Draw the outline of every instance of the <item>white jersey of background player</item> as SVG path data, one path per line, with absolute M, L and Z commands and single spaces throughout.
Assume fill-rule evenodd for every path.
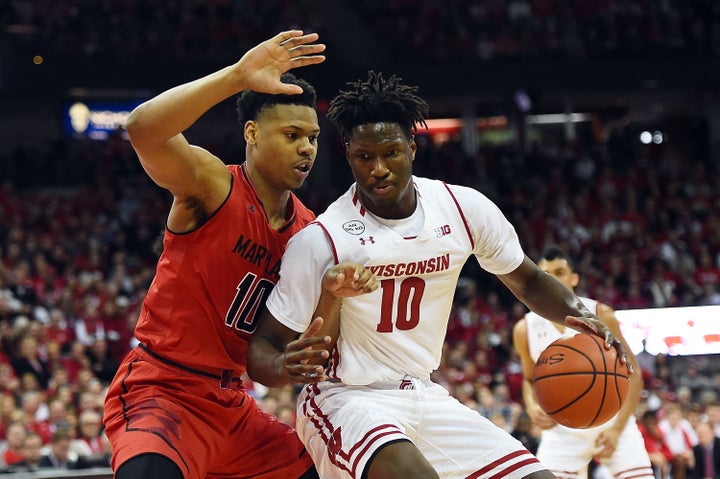
M 449 395 L 448 391 L 429 380 L 430 373 L 439 365 L 452 300 L 461 267 L 474 254 L 482 267 L 496 276 L 532 309 L 565 324 L 602 336 L 610 346 L 615 336 L 564 287 L 524 255 L 513 227 L 489 199 L 472 189 L 412 176 L 412 165 L 417 147 L 411 132 L 416 123 L 423 123 L 428 104 L 414 94 L 417 88 L 402 85 L 398 79 L 370 72 L 366 81 L 350 83 L 351 90 L 342 92 L 331 102 L 327 117 L 337 126 L 346 142 L 346 156 L 356 181 L 345 194 L 289 242 L 282 261 L 280 279 L 266 303 L 266 309 L 248 350 L 248 373 L 261 383 L 280 384 L 292 374 L 286 365 L 284 346 L 299 333 L 308 334 L 320 297 L 320 285 L 326 269 L 337 263 L 358 263 L 375 272 L 379 287 L 368 294 L 342 299 L 338 340 L 324 377 L 304 388 L 299 398 L 296 428 L 323 478 L 469 478 L 552 479 L 552 474 L 513 437 Z
M 559 338 L 573 336 L 579 332 L 548 321 L 532 311 L 516 324 L 514 334 L 514 344 L 522 362 L 524 375 L 523 396 L 527 410 L 535 422 L 543 429 L 536 457 L 560 479 L 587 478 L 588 463 L 595 457 L 606 467 L 608 472 L 619 479 L 640 478 L 650 479 L 654 477 L 650 461 L 633 413 L 639 399 L 641 385 L 631 386 L 628 398 L 620 413 L 603 425 L 585 429 L 573 429 L 556 423 L 540 410 L 535 399 L 531 384 L 533 366 L 546 347 Z M 545 250 L 538 264 L 541 268 L 558 279 L 571 290 L 577 285 L 579 277 L 573 270 L 571 261 L 559 247 L 551 246 Z M 609 327 L 618 329 L 617 336 L 621 337 L 617 321 L 611 308 L 590 298 L 580 297 L 581 301 L 601 319 L 607 322 Z M 631 381 L 642 381 L 638 374 L 631 376 Z

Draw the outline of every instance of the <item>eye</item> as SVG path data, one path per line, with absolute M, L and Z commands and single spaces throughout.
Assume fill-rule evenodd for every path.
M 309 141 L 314 144 L 317 143 L 318 139 L 318 135 L 312 135 L 308 137 Z
M 288 132 L 284 134 L 286 135 L 286 137 L 291 140 L 294 140 L 298 138 L 298 136 L 296 133 L 292 132 Z
M 385 156 L 392 157 L 396 156 L 400 153 L 399 150 L 393 150 L 395 149 L 388 151 L 387 155 Z

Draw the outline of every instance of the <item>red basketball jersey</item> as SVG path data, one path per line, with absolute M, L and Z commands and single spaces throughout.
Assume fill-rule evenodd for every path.
M 245 372 L 247 345 L 267 297 L 279 278 L 281 258 L 290 237 L 314 219 L 314 214 L 291 193 L 291 218 L 280 230 L 273 230 L 269 224 L 261 202 L 250 180 L 245 165 L 229 165 L 233 180 L 229 197 L 215 214 L 202 226 L 188 233 L 178 234 L 165 230 L 162 253 L 157 265 L 156 273 L 143 304 L 135 332 L 135 337 L 157 354 L 187 366 L 206 370 L 228 369 L 238 376 Z

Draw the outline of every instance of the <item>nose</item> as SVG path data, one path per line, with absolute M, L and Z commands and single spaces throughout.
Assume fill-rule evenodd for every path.
M 304 156 L 312 157 L 316 151 L 317 147 L 307 136 L 300 142 L 299 149 L 299 153 Z
M 384 160 L 380 157 L 376 157 L 372 164 L 371 174 L 376 177 L 384 177 L 390 172 Z

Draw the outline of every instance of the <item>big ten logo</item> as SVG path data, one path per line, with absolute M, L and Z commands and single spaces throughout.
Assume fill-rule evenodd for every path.
M 439 227 L 438 227 L 434 230 L 438 238 L 443 236 L 448 235 L 451 233 L 451 229 L 449 225 L 444 225 Z

